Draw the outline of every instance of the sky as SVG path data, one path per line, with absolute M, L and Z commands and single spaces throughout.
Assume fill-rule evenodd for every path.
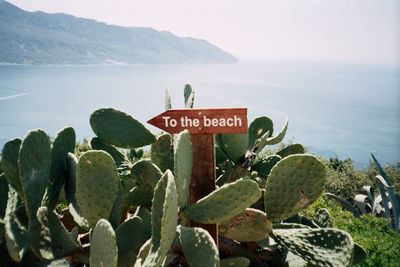
M 22 9 L 30 11 L 41 10 L 50 13 L 68 13 L 79 17 L 90 18 L 110 24 L 125 26 L 151 27 L 156 29 L 169 31 L 179 36 L 187 36 L 204 39 L 241 58 L 256 58 L 327 62 L 365 63 L 372 64 L 400 64 L 400 0 L 395 0 L 8 0 Z

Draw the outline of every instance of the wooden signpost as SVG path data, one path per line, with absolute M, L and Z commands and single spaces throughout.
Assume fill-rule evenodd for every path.
M 247 108 L 212 108 L 208 109 L 171 109 L 164 112 L 148 121 L 148 123 L 170 133 L 178 133 L 186 129 L 190 132 L 193 152 L 193 162 L 189 196 L 191 204 L 195 202 L 215 190 L 215 159 L 214 134 L 221 133 L 247 133 Z M 218 245 L 218 234 L 216 225 L 205 225 L 193 222 L 191 226 L 206 228 Z

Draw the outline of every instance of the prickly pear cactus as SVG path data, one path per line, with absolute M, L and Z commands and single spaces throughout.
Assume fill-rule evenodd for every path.
M 250 123 L 248 133 L 248 140 L 249 138 L 248 145 L 248 149 L 252 149 L 257 139 L 258 139 L 264 135 L 265 133 L 269 132 L 268 137 L 272 136 L 273 132 L 274 129 L 272 120 L 267 117 L 263 116 L 255 119 Z
M 252 166 L 252 170 L 257 172 L 259 176 L 266 179 L 270 173 L 273 167 L 282 159 L 280 156 L 276 155 L 271 155 L 261 160 Z
M 186 130 L 177 135 L 175 139 L 174 152 L 174 174 L 176 182 L 177 189 L 178 195 L 178 205 L 182 208 L 186 207 L 188 202 L 189 194 L 189 186 L 192 172 L 193 156 L 192 145 L 190 139 L 190 133 Z
M 223 134 L 221 135 L 222 143 L 222 148 L 225 153 L 232 161 L 237 162 L 241 160 L 245 155 L 248 147 L 248 135 L 246 134 Z
M 267 181 L 264 198 L 265 202 L 265 210 L 270 220 L 274 222 L 288 218 L 298 213 L 299 211 L 315 201 L 321 194 L 325 184 L 326 172 L 324 164 L 314 156 L 310 155 L 291 155 L 278 162 L 276 166 L 272 169 Z
M 169 88 L 166 88 L 165 93 L 165 110 L 168 110 L 172 108 L 172 106 L 170 92 Z
M 283 127 L 280 132 L 276 135 L 269 138 L 268 137 L 267 144 L 272 145 L 280 143 L 284 138 L 285 137 L 288 126 L 288 119 L 286 119 L 286 120 Z
M 67 176 L 67 165 L 68 153 L 73 153 L 75 148 L 76 138 L 75 130 L 71 127 L 66 127 L 59 132 L 53 142 L 51 150 L 51 154 L 50 181 L 48 186 L 46 190 L 45 203 L 50 209 L 54 209 L 57 203 L 61 189 Z
M 127 114 L 121 111 L 110 108 L 103 108 L 97 110 L 91 114 L 90 121 L 90 125 L 97 136 L 105 141 L 118 147 L 127 148 L 136 148 L 151 144 L 156 141 L 155 136 L 151 133 L 139 122 Z
M 159 168 L 149 160 L 145 159 L 146 160 L 141 160 L 137 162 L 132 166 L 131 171 L 131 175 L 134 179 L 136 184 L 140 186 L 145 186 L 154 189 L 157 183 L 163 174 Z
M 201 228 L 191 228 L 182 226 L 178 226 L 177 229 L 179 241 L 180 241 L 184 255 L 191 267 L 201 267 L 205 266 L 210 267 L 219 267 L 220 263 L 218 249 L 214 241 L 210 235 L 207 231 Z
M 246 267 L 250 266 L 250 260 L 244 257 L 231 257 L 229 258 L 221 259 L 221 262 L 220 267 Z
M 146 240 L 143 239 L 143 226 L 141 218 L 135 216 L 128 219 L 118 226 L 116 230 L 116 237 L 118 249 L 118 267 L 131 267 L 135 263 L 136 257 L 138 253 L 141 246 Z
M 307 229 L 303 228 L 299 229 L 274 230 L 274 236 L 277 242 L 287 247 L 290 251 L 304 259 L 310 266 L 329 266 L 334 267 L 351 266 L 353 252 L 354 250 L 354 243 L 350 235 L 342 230 L 326 228 L 324 229 Z
M 268 238 L 269 233 L 272 231 L 272 225 L 270 221 L 269 222 L 265 213 L 259 210 L 255 209 L 247 208 L 245 211 L 237 215 L 226 221 L 221 222 L 218 226 L 219 232 L 221 236 L 242 242 L 246 242 L 257 241 L 262 240 Z
M 122 164 L 127 161 L 127 160 L 124 154 L 118 150 L 115 146 L 109 144 L 101 138 L 95 137 L 90 140 L 90 144 L 93 150 L 102 150 L 110 154 L 118 166 Z
M 119 180 L 115 163 L 112 158 L 108 153 L 101 151 L 93 150 L 84 153 L 79 159 L 77 167 L 76 186 L 76 200 L 82 216 L 88 221 L 90 227 L 94 227 L 98 220 L 102 218 L 108 218 L 109 216 L 119 189 Z
M 1 168 L 4 173 L 6 178 L 8 182 L 18 193 L 23 198 L 22 183 L 19 175 L 18 162 L 19 152 L 22 140 L 18 138 L 5 142 L 1 155 Z
M 14 188 L 10 186 L 8 193 L 8 199 L 4 221 L 5 227 L 5 239 L 8 252 L 13 261 L 17 262 L 21 262 L 24 254 L 29 249 L 30 241 L 29 235 L 27 229 L 27 225 L 20 221 L 20 220 L 17 216 L 17 210 L 24 207 L 20 205 L 22 204 Z
M 174 178 L 171 171 L 167 170 L 158 182 L 154 192 L 152 207 L 152 233 L 150 251 L 142 266 L 151 267 L 157 267 L 161 266 L 166 257 L 169 250 L 174 240 L 177 225 L 178 207 L 176 187 Z
M 197 222 L 208 224 L 219 223 L 225 220 L 227 220 L 242 212 L 261 197 L 261 191 L 257 183 L 249 179 L 241 179 L 232 183 L 226 184 L 196 202 L 192 205 L 187 207 L 183 212 L 189 218 Z
M 327 228 L 332 227 L 332 220 L 328 210 L 324 208 L 320 208 L 316 213 L 314 218 L 314 222 L 323 228 Z
M 37 212 L 37 219 L 30 222 L 29 229 L 32 244 L 31 247 L 35 254 L 41 259 L 51 261 L 62 258 L 73 253 L 75 251 L 79 249 L 78 243 L 72 239 L 70 235 L 61 222 L 57 214 L 45 207 L 40 207 Z
M 184 88 L 184 92 L 185 106 L 187 108 L 193 108 L 194 102 L 195 93 L 192 88 L 190 84 L 186 84 Z
M 164 133 L 158 137 L 156 142 L 151 145 L 151 158 L 152 162 L 158 166 L 162 172 L 164 172 L 168 169 L 173 170 L 174 168 L 174 157 L 172 140 L 172 136 L 168 133 Z
M 282 158 L 284 158 L 290 155 L 297 154 L 303 154 L 305 153 L 305 149 L 304 148 L 301 144 L 296 143 L 294 144 L 288 145 L 288 146 L 284 148 L 277 152 L 275 153 L 278 155 Z
M 104 219 L 100 219 L 94 228 L 93 233 L 91 237 L 90 244 L 90 267 L 116 267 L 118 258 L 118 250 L 115 232 L 114 231 L 111 225 L 108 221 Z
M 19 171 L 22 182 L 23 193 L 26 207 L 27 214 L 29 218 L 35 218 L 37 209 L 41 206 L 42 199 L 49 181 L 49 177 L 51 157 L 51 153 L 50 140 L 46 133 L 41 130 L 33 130 L 28 133 L 22 142 L 19 154 L 19 159 L 18 163 Z

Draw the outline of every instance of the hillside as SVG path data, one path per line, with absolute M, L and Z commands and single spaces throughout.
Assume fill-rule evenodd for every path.
M 115 63 L 138 64 L 176 64 L 187 63 L 191 64 L 206 63 L 234 63 L 238 60 L 232 55 L 226 52 L 204 40 L 189 38 L 181 38 L 169 32 L 156 30 L 151 28 L 131 27 L 123 27 L 111 25 L 93 20 L 80 18 L 65 14 L 50 14 L 39 11 L 35 12 L 27 12 L 5 1 L 0 0 L 0 63 L 31 64 L 111 64 Z

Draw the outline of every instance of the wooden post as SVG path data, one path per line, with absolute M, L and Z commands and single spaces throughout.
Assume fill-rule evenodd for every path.
M 216 187 L 215 184 L 215 157 L 214 138 L 214 134 L 191 134 L 191 139 L 193 151 L 193 164 L 189 195 L 190 205 L 203 197 L 214 191 Z M 203 224 L 191 221 L 191 226 L 196 227 L 200 227 L 207 230 L 213 238 L 218 247 L 218 230 L 216 224 Z

